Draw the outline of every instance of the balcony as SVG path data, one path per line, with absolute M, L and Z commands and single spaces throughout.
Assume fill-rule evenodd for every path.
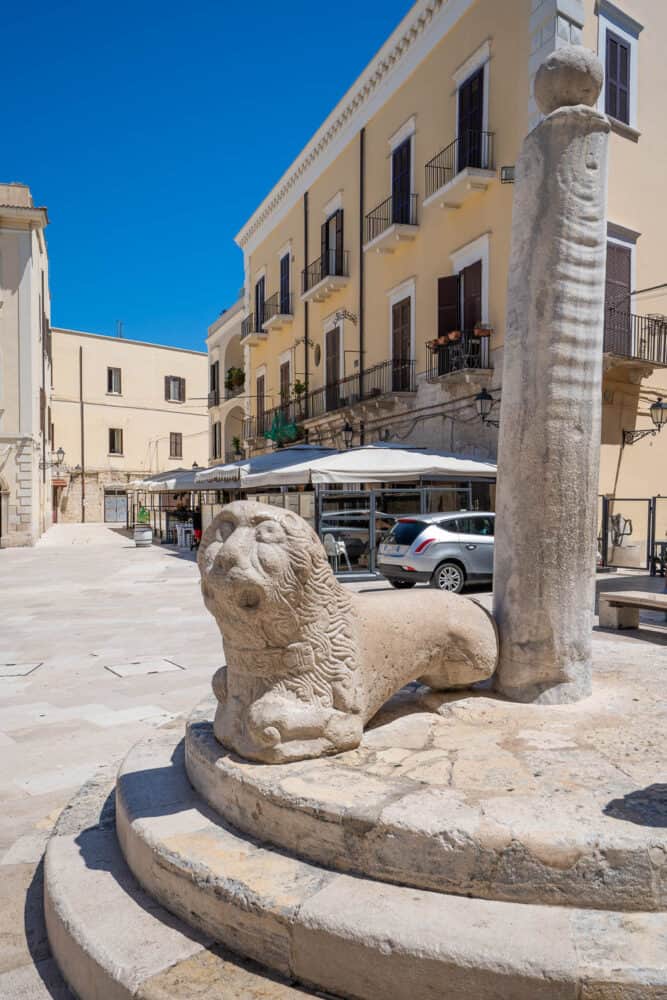
M 218 389 L 214 389 L 208 392 L 208 408 L 212 408 L 218 406 L 220 402 L 220 395 Z
M 494 133 L 485 131 L 467 130 L 427 163 L 425 169 L 425 186 L 426 196 L 423 205 L 437 204 L 442 208 L 459 209 L 475 192 L 484 191 L 496 178 L 493 155 L 494 151 Z
M 268 331 L 274 329 L 279 329 L 293 323 L 293 316 L 292 297 L 291 293 L 283 294 L 277 292 L 265 301 L 264 314 L 263 330 Z
M 428 356 L 427 379 L 431 382 L 454 373 L 475 370 L 490 370 L 489 336 L 478 337 L 472 332 L 462 331 L 460 339 L 442 344 L 432 341 L 427 343 Z
M 245 388 L 245 384 L 237 385 L 225 385 L 224 396 L 225 402 L 243 395 Z
M 399 394 L 416 392 L 415 367 L 414 360 L 397 360 L 384 362 L 339 380 L 314 391 L 308 395 L 307 406 L 308 419 L 320 417 L 332 412 L 363 402 L 385 398 Z
M 274 427 L 274 423 L 277 416 L 283 425 L 296 428 L 296 432 L 285 443 L 298 440 L 303 437 L 303 432 L 299 426 L 304 419 L 305 409 L 304 397 L 290 399 L 279 405 L 256 415 L 244 418 L 243 434 L 245 441 L 253 441 L 267 437 Z
M 667 317 L 660 315 L 650 316 L 640 316 L 611 307 L 606 310 L 604 332 L 604 351 L 607 356 L 606 362 L 609 367 L 621 367 L 637 376 L 630 381 L 637 381 L 649 376 L 656 367 L 667 367 Z
M 415 239 L 418 225 L 417 211 L 418 197 L 415 193 L 399 198 L 389 197 L 365 216 L 364 225 L 364 252 L 373 251 L 380 253 L 393 253 L 399 243 Z
M 262 329 L 256 329 L 255 317 L 252 313 L 242 321 L 241 336 L 241 345 L 246 345 L 253 346 L 266 340 L 268 336 L 266 332 Z
M 303 302 L 313 301 L 320 302 L 324 301 L 349 282 L 349 255 L 348 251 L 331 250 L 308 266 L 302 272 L 301 298 Z

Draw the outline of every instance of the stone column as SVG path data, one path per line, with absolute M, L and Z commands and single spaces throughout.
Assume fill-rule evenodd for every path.
M 596 513 L 599 464 L 605 262 L 608 120 L 592 107 L 601 91 L 602 67 L 593 53 L 577 45 L 558 49 L 543 63 L 535 78 L 535 98 L 545 118 L 525 139 L 516 170 L 498 460 L 497 527 L 495 550 L 495 611 L 501 641 L 497 688 L 513 700 L 556 704 L 576 700 L 591 693 L 591 639 L 596 546 Z

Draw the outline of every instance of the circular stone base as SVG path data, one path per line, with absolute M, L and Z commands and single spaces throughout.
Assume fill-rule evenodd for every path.
M 358 749 L 333 757 L 274 766 L 247 762 L 225 751 L 213 736 L 211 702 L 197 710 L 189 722 L 186 740 L 186 765 L 191 782 L 207 802 L 237 829 L 326 867 L 420 888 L 487 899 L 620 910 L 664 910 L 667 897 L 667 821 L 665 817 L 665 787 L 655 783 L 666 754 L 657 670 L 634 668 L 636 687 L 615 673 L 614 660 L 628 645 L 598 639 L 596 649 L 605 649 L 605 668 L 597 673 L 594 696 L 578 704 L 554 707 L 512 704 L 481 693 L 438 694 L 417 685 L 403 691 L 376 716 Z

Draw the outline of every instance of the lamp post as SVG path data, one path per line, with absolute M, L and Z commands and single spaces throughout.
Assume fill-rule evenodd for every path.
M 652 428 L 640 430 L 624 430 L 623 435 L 623 443 L 630 445 L 647 436 L 654 436 L 661 431 L 662 427 L 667 423 L 667 403 L 664 402 L 662 397 L 660 397 L 650 406 L 649 411 L 653 425 Z
M 490 418 L 490 413 L 496 402 L 485 387 L 474 398 L 475 403 L 478 415 L 481 419 L 483 424 L 499 428 L 499 422 Z

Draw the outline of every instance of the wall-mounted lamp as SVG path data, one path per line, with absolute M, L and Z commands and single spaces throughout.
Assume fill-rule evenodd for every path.
M 496 402 L 484 387 L 481 392 L 474 397 L 477 412 L 483 424 L 499 428 L 499 421 L 490 418 L 491 411 Z
M 55 453 L 52 452 L 51 459 L 46 461 L 40 462 L 40 468 L 60 467 L 63 463 L 65 453 L 63 448 L 59 447 Z
M 345 447 L 348 450 L 352 445 L 354 433 L 354 429 L 350 422 L 346 421 L 344 425 L 342 430 Z
M 630 445 L 647 436 L 654 436 L 661 431 L 663 425 L 667 424 L 667 404 L 663 401 L 662 397 L 658 397 L 657 401 L 650 406 L 649 411 L 653 424 L 653 428 L 641 430 L 623 430 L 623 443 Z

